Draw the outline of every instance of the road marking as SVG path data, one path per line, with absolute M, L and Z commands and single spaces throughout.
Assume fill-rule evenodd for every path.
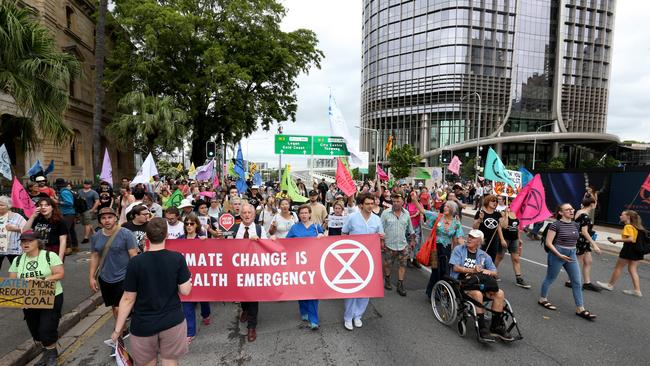
M 102 316 L 89 328 L 80 336 L 76 339 L 74 343 L 64 351 L 65 352 L 58 357 L 59 364 L 65 364 L 65 361 L 77 351 L 86 340 L 94 335 L 100 328 L 104 326 L 107 321 L 113 317 L 113 312 L 107 307 L 107 312 Z

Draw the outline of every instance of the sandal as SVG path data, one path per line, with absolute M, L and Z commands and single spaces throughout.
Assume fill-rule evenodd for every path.
M 593 314 L 586 310 L 584 310 L 582 311 L 576 314 L 576 315 L 582 318 L 589 320 L 594 320 L 597 316 Z
M 543 307 L 547 309 L 548 310 L 557 310 L 557 307 L 553 305 L 553 304 L 548 301 L 538 301 L 538 304 Z

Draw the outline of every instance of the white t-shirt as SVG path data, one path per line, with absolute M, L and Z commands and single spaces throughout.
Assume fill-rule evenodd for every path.
M 276 223 L 276 230 L 275 235 L 279 238 L 285 238 L 288 232 L 293 225 L 299 221 L 295 213 L 291 212 L 291 219 L 286 219 L 279 213 L 276 214 L 273 219 Z
M 168 223 L 167 225 L 168 231 L 167 239 L 177 239 L 181 236 L 184 235 L 184 226 L 183 222 L 180 220 L 173 226 Z
M 272 211 L 265 208 L 260 211 L 259 216 L 259 223 L 262 225 L 266 232 L 268 232 L 273 221 L 275 215 Z

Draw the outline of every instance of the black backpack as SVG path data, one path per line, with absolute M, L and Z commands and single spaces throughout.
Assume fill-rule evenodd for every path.
M 636 240 L 634 244 L 634 247 L 637 252 L 643 255 L 648 254 L 650 253 L 650 231 L 644 230 L 638 230 L 638 232 Z
M 86 200 L 79 195 L 78 192 L 71 191 L 73 198 L 73 203 L 76 213 L 81 214 L 88 210 L 89 209 Z
M 46 254 L 46 260 L 49 266 L 50 265 L 51 265 L 50 253 L 52 253 L 48 250 L 45 250 Z M 25 254 L 21 254 L 23 255 L 19 255 L 16 259 L 16 267 L 18 267 L 23 256 L 25 256 Z
M 551 250 L 546 246 L 546 241 L 547 235 L 552 224 L 553 223 L 548 223 L 544 228 L 541 235 L 540 243 L 541 245 L 547 253 Z M 554 244 L 557 237 L 557 234 L 554 238 L 553 243 Z

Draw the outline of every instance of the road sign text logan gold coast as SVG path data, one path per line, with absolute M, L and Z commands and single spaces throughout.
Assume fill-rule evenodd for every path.
M 279 134 L 275 136 L 275 154 L 302 155 L 335 156 L 350 156 L 344 139 L 340 137 L 324 136 L 313 136 L 287 135 Z

